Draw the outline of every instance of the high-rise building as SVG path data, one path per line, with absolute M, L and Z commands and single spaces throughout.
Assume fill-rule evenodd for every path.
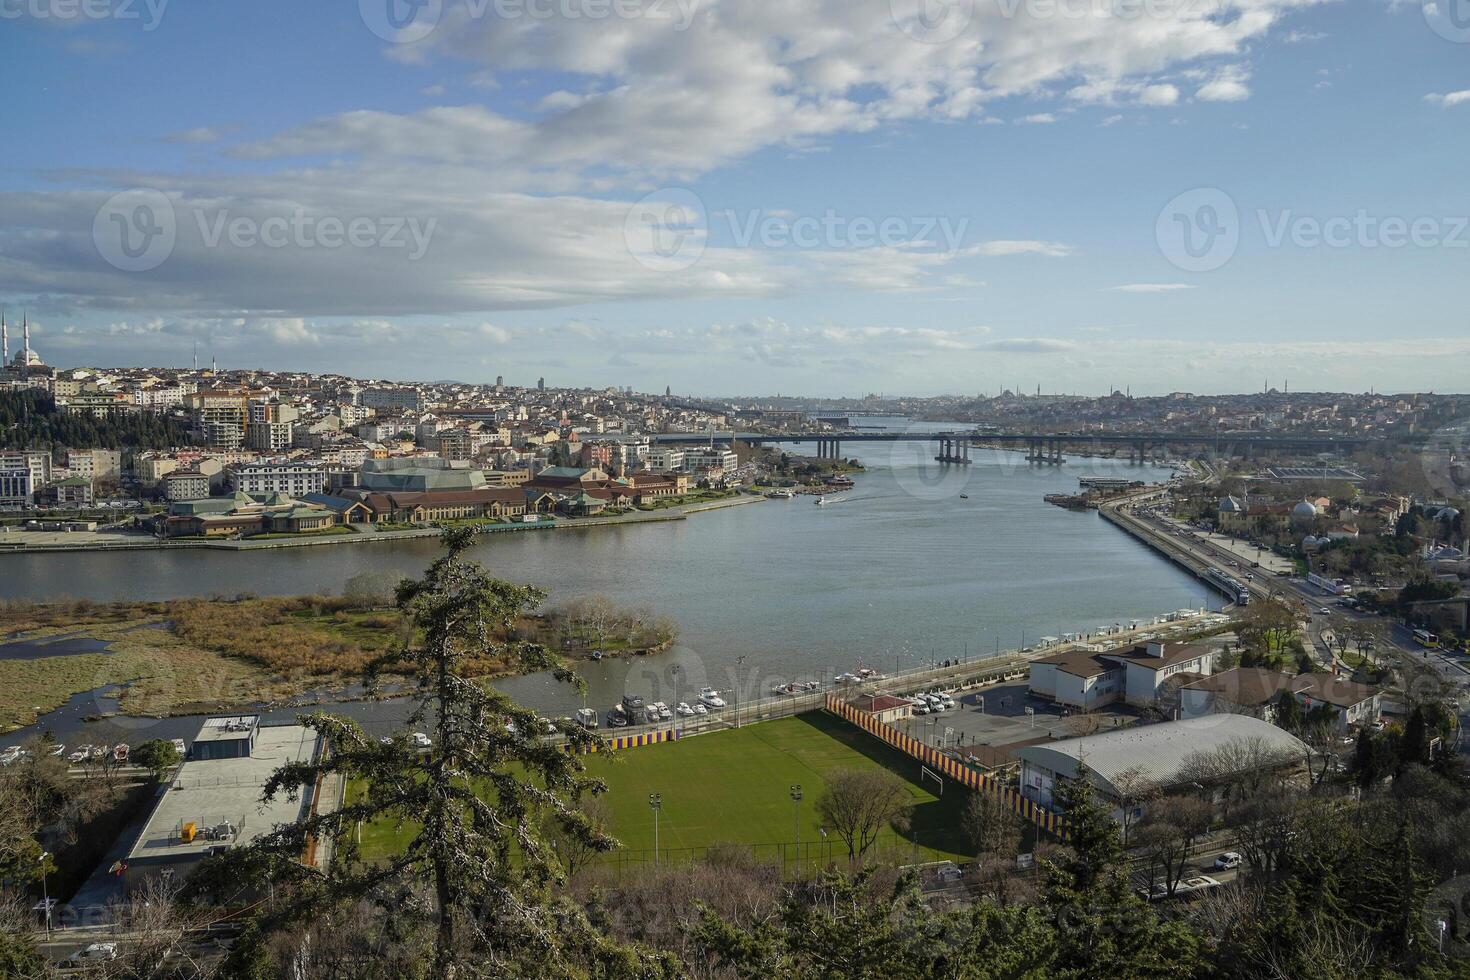
M 254 399 L 249 402 L 246 430 L 246 443 L 252 448 L 264 451 L 280 451 L 292 447 L 294 425 L 300 414 L 292 404 L 267 399 Z

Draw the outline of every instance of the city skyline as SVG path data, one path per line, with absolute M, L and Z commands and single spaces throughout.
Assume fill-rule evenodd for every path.
M 56 366 L 188 365 L 196 342 L 222 365 L 420 380 L 552 377 L 565 386 L 849 396 L 875 391 L 917 396 L 1022 390 L 1228 393 L 1287 383 L 1297 390 L 1462 391 L 1470 356 L 1460 285 L 1470 239 L 1455 161 L 1470 147 L 1464 33 L 1434 5 L 1244 0 L 1210 7 L 1162 1 L 1113 18 L 1047 0 L 942 5 L 937 20 L 885 0 L 867 4 L 807 4 L 776 17 L 736 3 L 620 5 L 625 16 L 571 17 L 532 5 L 429 3 L 390 30 L 378 4 L 304 10 L 268 3 L 238 9 L 96 4 L 91 18 L 32 4 L 11 11 L 0 49 L 28 86 L 14 108 L 22 132 L 0 184 L 10 219 L 0 234 L 0 302 L 29 315 L 35 347 Z M 218 58 L 221 36 L 252 54 L 250 67 Z M 260 76 L 279 77 L 291 100 L 259 99 Z

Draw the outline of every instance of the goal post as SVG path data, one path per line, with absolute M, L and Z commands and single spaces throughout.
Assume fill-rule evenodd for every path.
M 942 798 L 944 787 L 944 781 L 941 775 L 921 764 L 921 786 L 925 779 L 931 779 L 938 784 L 938 795 Z

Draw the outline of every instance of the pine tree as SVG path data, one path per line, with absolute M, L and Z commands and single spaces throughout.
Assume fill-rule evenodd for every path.
M 608 850 L 617 843 L 593 827 L 574 803 L 582 794 L 602 792 L 602 783 L 586 778 L 577 751 L 592 747 L 596 737 L 576 727 L 567 734 L 571 753 L 541 737 L 540 719 L 488 685 L 464 675 L 466 662 L 496 654 L 524 670 L 552 670 L 561 681 L 575 680 L 541 645 L 508 639 L 518 617 L 544 600 L 541 591 L 492 579 L 465 555 L 474 535 L 462 528 L 443 535 L 447 550 L 420 579 L 399 585 L 396 604 L 415 628 L 405 647 L 371 664 L 368 679 L 375 684 L 380 673 L 406 674 L 415 688 L 407 728 L 433 732 L 433 749 L 424 757 L 403 735 L 387 743 L 371 738 L 349 719 L 319 713 L 306 720 L 331 749 L 322 759 L 284 766 L 268 782 L 264 796 L 293 795 L 324 777 L 343 777 L 354 788 L 339 811 L 308 817 L 228 854 L 201 883 L 218 889 L 222 881 L 271 882 L 278 899 L 259 919 L 258 938 L 263 941 L 277 927 L 316 919 L 327 909 L 382 896 L 398 887 L 425 881 L 431 890 L 431 900 L 420 907 L 395 895 L 385 914 L 423 917 L 432 928 L 431 975 L 448 980 L 461 976 L 515 975 L 532 967 L 539 976 L 578 975 L 593 962 L 626 963 L 631 952 L 597 935 L 578 911 L 552 901 L 548 887 L 563 876 L 554 851 L 540 836 L 548 814 L 593 849 Z M 372 822 L 415 828 L 403 851 L 380 866 L 358 862 L 353 830 Z M 336 853 L 330 868 L 319 874 L 296 860 L 313 837 L 331 839 Z

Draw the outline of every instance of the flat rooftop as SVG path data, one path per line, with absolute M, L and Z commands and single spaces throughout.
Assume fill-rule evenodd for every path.
M 259 715 L 242 715 L 238 716 L 210 718 L 205 721 L 200 731 L 195 737 L 194 742 L 208 742 L 224 740 L 236 740 L 246 736 L 250 732 L 259 727 Z
M 212 847 L 244 845 L 280 825 L 295 821 L 312 802 L 306 792 L 293 802 L 281 796 L 266 806 L 261 803 L 262 788 L 273 773 L 283 764 L 313 759 L 319 739 L 317 733 L 300 725 L 260 727 L 251 757 L 186 761 L 171 784 L 158 800 L 153 812 L 128 855 L 128 861 L 175 860 L 206 854 Z M 228 839 L 205 840 L 203 831 L 227 821 L 239 831 Z M 193 822 L 201 831 L 192 842 L 185 843 L 179 834 L 182 825 Z M 211 723 L 227 719 L 211 719 L 195 741 L 205 738 Z

